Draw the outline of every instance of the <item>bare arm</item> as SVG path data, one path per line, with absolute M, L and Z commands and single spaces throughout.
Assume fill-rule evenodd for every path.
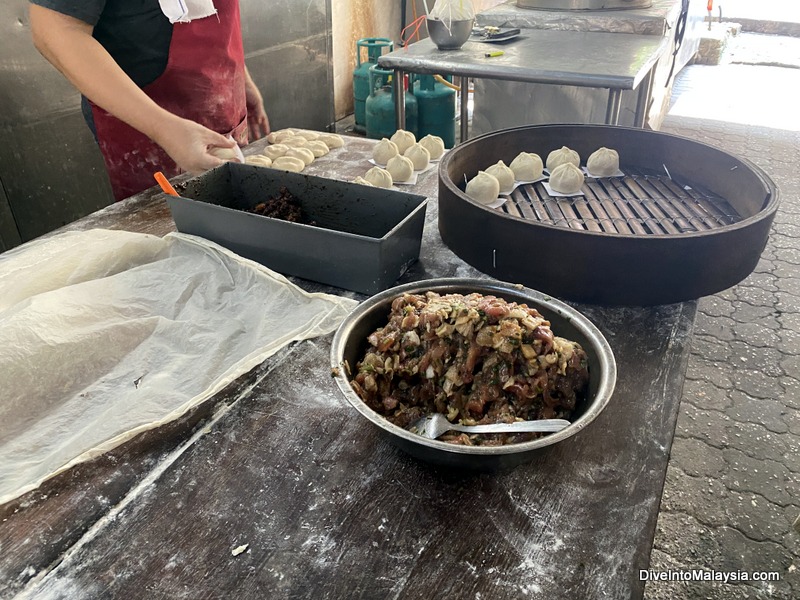
M 245 79 L 246 99 L 248 118 L 249 133 L 251 142 L 261 138 L 270 133 L 270 126 L 268 118 L 263 102 L 262 96 L 257 86 L 253 80 L 248 70 L 245 65 Z
M 34 44 L 43 56 L 69 79 L 81 93 L 102 108 L 149 137 L 163 148 L 182 169 L 191 172 L 199 172 L 221 165 L 223 161 L 208 153 L 209 146 L 233 147 L 234 143 L 224 136 L 197 123 L 170 113 L 156 104 L 127 76 L 103 47 L 92 36 L 92 26 L 77 19 L 31 3 L 30 18 Z

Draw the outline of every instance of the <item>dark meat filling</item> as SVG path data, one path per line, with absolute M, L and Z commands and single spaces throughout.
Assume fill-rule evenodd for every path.
M 370 346 L 362 360 L 356 366 L 357 372 L 351 385 L 370 407 L 393 423 L 404 428 L 431 412 L 443 413 L 451 422 L 469 425 L 549 418 L 570 418 L 578 400 L 585 395 L 588 382 L 586 354 L 579 344 L 553 335 L 548 321 L 535 309 L 491 296 L 450 294 L 442 296 L 434 292 L 423 294 L 404 294 L 393 301 L 388 324 L 368 336 Z M 541 435 L 533 433 L 464 435 L 450 432 L 439 439 L 453 443 L 477 445 L 498 445 L 529 440 Z
M 307 218 L 302 209 L 298 199 L 289 192 L 286 187 L 281 187 L 278 196 L 268 199 L 264 202 L 259 203 L 251 209 L 247 211 L 264 216 L 302 224 L 315 225 L 314 221 Z

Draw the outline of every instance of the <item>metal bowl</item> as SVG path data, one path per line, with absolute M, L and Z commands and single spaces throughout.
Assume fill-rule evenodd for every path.
M 431 39 L 439 50 L 453 50 L 460 49 L 469 38 L 471 34 L 474 23 L 474 19 L 464 20 L 451 20 L 449 30 L 444 21 L 437 19 L 427 18 L 427 24 L 428 32 Z
M 402 285 L 383 291 L 360 304 L 342 323 L 334 336 L 331 353 L 331 362 L 335 380 L 348 402 L 392 443 L 416 458 L 439 465 L 485 471 L 512 467 L 531 459 L 538 449 L 567 440 L 591 423 L 607 405 L 613 392 L 616 380 L 616 363 L 610 346 L 600 331 L 584 316 L 573 308 L 542 293 L 517 285 L 491 280 L 460 278 L 448 278 L 420 281 Z M 375 412 L 356 394 L 350 383 L 353 374 L 346 365 L 353 369 L 366 352 L 368 335 L 387 323 L 392 301 L 403 293 L 423 293 L 427 291 L 467 294 L 475 292 L 499 297 L 511 302 L 524 303 L 537 310 L 550 321 L 554 332 L 558 335 L 580 343 L 588 355 L 590 380 L 588 396 L 577 406 L 570 426 L 561 431 L 529 442 L 489 447 L 460 446 L 441 441 L 427 439 L 393 424 Z

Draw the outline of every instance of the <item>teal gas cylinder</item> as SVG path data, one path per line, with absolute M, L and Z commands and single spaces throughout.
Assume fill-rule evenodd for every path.
M 366 111 L 365 104 L 370 92 L 369 68 L 376 64 L 385 47 L 391 52 L 393 48 L 393 42 L 387 38 L 364 38 L 356 41 L 356 54 L 357 66 L 353 72 L 354 113 L 355 121 L 354 130 L 359 133 L 364 133 L 366 124 Z M 362 62 L 362 48 L 367 48 L 367 62 Z
M 432 75 L 418 74 L 415 78 L 413 92 L 418 104 L 418 134 L 419 138 L 429 134 L 435 135 L 442 138 L 446 148 L 452 148 L 455 143 L 456 119 L 456 91 L 436 81 Z
M 390 138 L 397 129 L 396 124 L 394 91 L 391 79 L 394 71 L 381 69 L 376 64 L 370 68 L 370 95 L 366 101 L 366 134 L 368 138 L 379 139 L 385 137 Z M 418 106 L 416 98 L 405 89 L 405 129 L 417 135 L 418 131 Z

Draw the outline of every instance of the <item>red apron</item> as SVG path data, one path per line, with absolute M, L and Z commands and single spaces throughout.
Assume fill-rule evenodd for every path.
M 197 122 L 221 134 L 231 134 L 240 145 L 246 144 L 248 134 L 245 89 L 244 58 L 240 25 L 239 3 L 235 0 L 216 0 L 215 5 L 219 14 L 185 23 L 174 23 L 167 65 L 164 72 L 152 83 L 143 88 L 146 94 L 163 108 L 177 115 Z M 181 171 L 164 150 L 146 136 L 92 103 L 92 111 L 99 145 L 105 161 L 116 201 L 124 199 L 154 185 L 153 172 L 162 171 L 168 178 L 177 175 Z

